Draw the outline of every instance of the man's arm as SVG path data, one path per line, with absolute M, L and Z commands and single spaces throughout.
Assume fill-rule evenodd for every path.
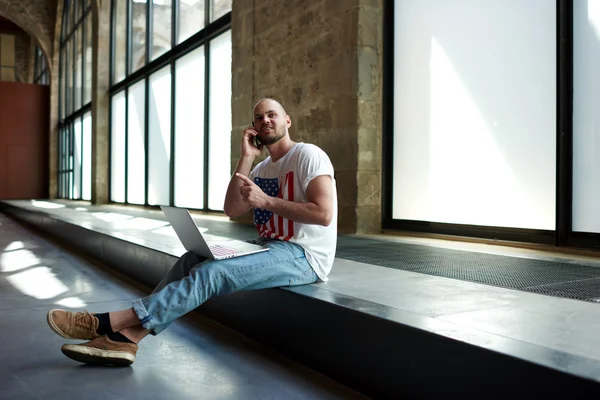
M 253 145 L 253 139 L 259 133 L 253 128 L 248 128 L 243 132 L 241 146 L 240 158 L 236 169 L 229 183 L 224 203 L 224 211 L 227 216 L 232 217 L 236 217 L 242 215 L 250 209 L 252 206 L 243 200 L 241 195 L 240 188 L 245 184 L 239 179 L 235 177 L 240 174 L 246 177 L 249 175 L 253 163 L 256 157 L 260 156 L 263 145 L 258 148 Z
M 243 201 L 251 206 L 268 210 L 287 219 L 306 224 L 313 224 L 327 226 L 331 223 L 333 215 L 333 188 L 331 177 L 327 175 L 321 175 L 312 179 L 307 188 L 307 197 L 308 201 L 304 203 L 291 201 L 266 195 L 261 189 L 245 176 L 237 174 L 236 176 L 242 181 L 242 185 L 239 190 Z
M 244 182 L 235 176 L 240 174 L 246 177 L 249 175 L 254 159 L 254 157 L 246 156 L 242 156 L 239 161 L 236 169 L 230 181 L 226 194 L 224 205 L 224 211 L 227 216 L 232 217 L 237 217 L 248 211 L 252 206 L 243 200 L 240 189 L 244 184 Z

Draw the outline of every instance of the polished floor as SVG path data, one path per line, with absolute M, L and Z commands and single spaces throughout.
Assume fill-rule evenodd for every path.
M 95 312 L 129 307 L 132 299 L 143 296 L 148 290 L 102 266 L 44 238 L 0 213 L 0 352 L 2 360 L 0 367 L 0 399 L 311 399 L 358 399 L 362 396 L 247 339 L 194 313 L 177 321 L 161 335 L 146 338 L 140 345 L 136 362 L 130 367 L 100 367 L 81 364 L 64 357 L 59 348 L 66 340 L 52 333 L 44 319 L 48 310 L 55 307 L 82 308 Z
M 478 346 L 574 375 L 600 382 L 600 304 L 534 293 L 390 268 L 340 258 L 336 258 L 329 282 L 284 289 L 394 322 L 413 326 L 431 333 Z M 93 206 L 86 202 L 54 201 L 9 201 L 9 205 L 34 212 L 43 212 L 57 219 L 175 256 L 185 251 L 161 211 L 115 205 Z M 598 255 L 578 256 L 562 253 L 493 245 L 418 238 L 394 237 L 387 235 L 367 238 L 389 240 L 391 247 L 396 243 L 406 243 L 554 262 L 559 261 L 575 265 L 600 266 Z M 44 264 L 48 276 L 55 274 L 69 289 L 69 297 L 79 298 L 78 289 L 92 295 L 87 289 L 94 281 L 93 297 L 84 299 L 92 312 L 110 302 L 115 305 L 126 304 L 135 294 L 124 290 L 118 282 L 108 279 L 82 279 L 100 273 L 97 269 L 77 264 L 77 274 L 70 278 L 72 272 L 61 272 L 61 268 Z M 242 239 L 255 237 L 254 228 L 229 222 L 224 217 L 195 214 L 196 223 L 207 235 L 224 236 Z M 28 307 L 39 302 L 43 305 L 56 302 L 55 298 L 37 302 L 29 296 L 21 296 L 13 300 L 17 305 L 20 300 Z M 6 241 L 2 235 L 3 257 L 10 257 Z M 147 346 L 160 342 L 163 338 L 149 339 Z M 43 337 L 37 332 L 31 336 L 32 342 Z M 15 293 L 14 284 L 2 284 Z M 340 240 L 360 240 L 360 237 L 344 238 Z M 54 344 L 60 345 L 60 339 L 52 338 Z M 141 351 L 139 362 L 143 360 L 145 351 Z M 3 272 L 5 281 L 11 272 Z M 44 307 L 39 313 L 38 320 L 43 316 Z M 176 334 L 176 327 L 168 335 Z M 12 347 L 3 340 L 2 345 Z M 146 366 L 148 362 L 137 363 Z

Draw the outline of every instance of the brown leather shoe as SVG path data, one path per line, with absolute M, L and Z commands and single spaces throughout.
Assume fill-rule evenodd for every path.
M 96 330 L 98 328 L 99 322 L 98 318 L 86 311 L 82 312 L 72 312 L 58 309 L 54 309 L 48 312 L 47 317 L 48 324 L 54 332 L 63 337 L 69 339 L 90 340 L 99 337 Z
M 91 364 L 114 365 L 119 365 L 126 366 L 130 365 L 135 361 L 138 345 L 134 343 L 130 343 L 116 342 L 111 340 L 105 335 L 82 344 L 64 344 L 61 349 L 64 355 L 76 361 Z

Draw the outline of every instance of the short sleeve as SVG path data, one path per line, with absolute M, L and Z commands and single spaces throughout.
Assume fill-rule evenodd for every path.
M 305 193 L 310 182 L 315 178 L 322 175 L 327 175 L 331 177 L 332 181 L 334 180 L 334 171 L 332 163 L 326 153 L 321 149 L 313 145 L 308 145 L 301 159 L 300 169 L 301 175 L 300 174 L 302 189 Z

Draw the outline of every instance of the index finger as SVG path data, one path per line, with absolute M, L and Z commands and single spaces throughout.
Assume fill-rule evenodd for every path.
M 253 183 L 249 178 L 239 173 L 236 173 L 235 175 L 242 180 L 245 184 L 252 185 Z

